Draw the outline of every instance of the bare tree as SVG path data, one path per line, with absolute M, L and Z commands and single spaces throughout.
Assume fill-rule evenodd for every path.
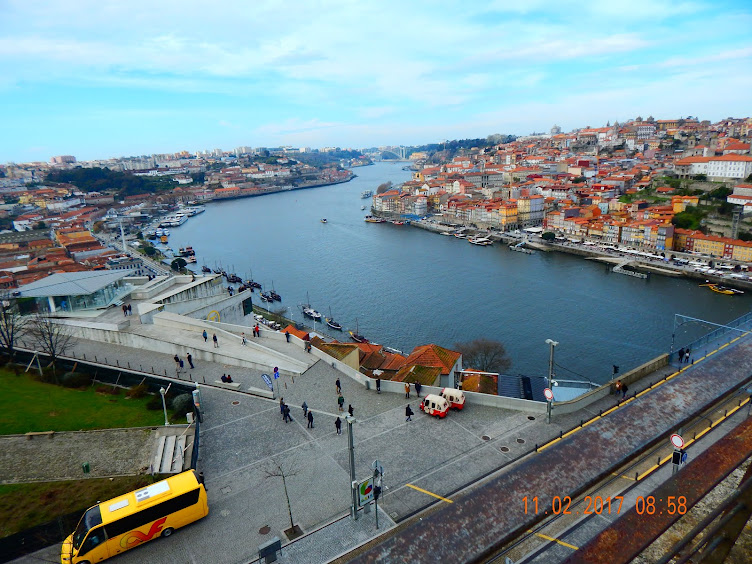
M 57 323 L 50 316 L 42 314 L 38 314 L 30 319 L 30 332 L 37 346 L 50 357 L 51 361 L 50 365 L 53 369 L 53 374 L 55 374 L 55 362 L 58 357 L 64 354 L 70 348 L 71 344 L 72 334 L 69 327 L 63 324 Z
M 14 348 L 18 339 L 26 332 L 29 318 L 21 315 L 16 304 L 9 301 L 3 300 L 0 304 L 0 346 L 7 350 L 11 360 L 14 355 Z
M 463 365 L 485 372 L 496 372 L 501 373 L 509 369 L 512 363 L 506 352 L 504 345 L 500 342 L 484 338 L 480 338 L 472 341 L 455 344 L 455 349 L 463 354 Z
M 392 187 L 392 182 L 388 181 L 383 183 L 378 186 L 376 192 L 377 194 L 381 194 L 387 191 Z
M 289 461 L 286 468 L 283 462 L 278 462 L 271 459 L 264 470 L 265 478 L 281 477 L 285 494 L 290 522 L 290 532 L 293 536 L 295 527 L 293 520 L 290 500 L 286 483 L 287 478 L 298 475 L 300 471 L 295 461 Z

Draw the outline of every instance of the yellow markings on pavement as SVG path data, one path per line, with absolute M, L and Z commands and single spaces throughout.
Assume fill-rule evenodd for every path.
M 411 484 L 406 484 L 406 486 L 428 495 L 449 503 L 453 503 L 453 501 L 416 486 Z
M 751 398 L 747 397 L 738 405 L 727 412 L 725 416 L 720 417 L 717 421 L 711 423 L 713 424 L 705 428 L 701 431 L 695 434 L 694 437 L 685 441 L 685 448 L 697 441 L 725 420 L 730 417 L 749 402 Z M 640 481 L 665 463 L 672 459 L 672 453 L 667 456 L 660 459 L 659 463 L 654 465 L 636 478 Z
M 551 446 L 557 442 L 571 435 L 593 423 L 599 419 L 611 413 L 630 402 L 663 384 L 702 361 L 745 336 L 752 333 L 746 331 L 743 335 L 739 336 L 720 346 L 706 355 L 683 367 L 678 370 L 639 392 L 636 395 L 621 402 L 600 414 L 591 418 L 580 426 L 574 428 L 560 436 L 553 439 L 537 448 L 536 452 L 540 452 Z M 637 479 L 640 480 L 659 466 L 655 466 L 649 470 Z M 738 407 L 727 414 L 727 418 L 738 409 Z M 705 434 L 706 430 L 697 435 L 696 439 Z M 741 405 L 743 405 L 749 401 L 747 398 Z M 718 421 L 721 422 L 724 418 Z
M 546 540 L 557 543 L 573 550 L 578 550 L 578 547 L 575 546 L 550 536 L 540 533 L 534 533 L 530 529 L 528 532 L 540 537 Z
M 620 477 L 626 479 L 630 481 L 635 481 L 635 478 L 621 474 L 616 473 L 612 473 L 612 475 L 616 477 Z

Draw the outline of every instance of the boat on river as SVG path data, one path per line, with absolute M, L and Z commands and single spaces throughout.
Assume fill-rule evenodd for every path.
M 337 322 L 334 319 L 331 312 L 331 307 L 329 308 L 330 312 L 330 316 L 324 319 L 329 327 L 336 330 L 342 331 L 342 325 Z
M 205 266 L 202 266 L 202 272 L 205 273 L 211 273 L 211 269 L 207 266 L 203 265 Z
M 701 286 L 710 288 L 714 292 L 726 295 L 739 295 L 744 294 L 744 291 L 731 288 L 717 284 L 709 283 L 699 285 Z
M 382 218 L 369 215 L 365 216 L 364 221 L 371 223 L 384 223 L 387 221 L 386 220 Z
M 467 239 L 468 242 L 475 245 L 484 246 L 490 246 L 494 243 L 490 238 L 475 236 L 477 237 L 472 237 Z
M 373 196 L 373 192 L 370 190 L 366 190 L 361 193 L 361 198 L 364 199 L 368 198 Z
M 277 301 L 281 301 L 281 296 L 277 293 L 275 291 L 273 281 L 272 283 L 272 289 L 269 293 L 273 300 Z
M 307 303 L 300 305 L 304 316 L 308 317 L 315 321 L 321 321 L 322 317 L 320 313 L 311 307 L 309 298 L 307 293 L 306 298 L 307 296 Z
M 348 332 L 352 340 L 359 343 L 369 343 L 368 339 L 363 336 L 364 335 L 359 334 L 359 330 L 357 318 L 356 319 L 356 330 L 354 331 L 350 330 Z
M 261 292 L 260 295 L 262 301 L 270 303 L 274 301 L 274 300 L 268 292 Z
M 329 222 L 328 221 L 326 218 L 322 218 L 320 221 L 325 224 Z

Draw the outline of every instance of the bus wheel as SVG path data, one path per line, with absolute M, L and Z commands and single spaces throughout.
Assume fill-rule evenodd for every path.
M 161 534 L 162 537 L 169 537 L 174 531 L 174 529 L 172 528 L 166 528 L 168 529 L 164 529 Z

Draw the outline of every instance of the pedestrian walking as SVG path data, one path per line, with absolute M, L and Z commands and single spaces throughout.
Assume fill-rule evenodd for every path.
M 186 359 L 187 357 L 187 360 L 191 369 L 194 369 L 195 367 L 193 364 L 192 359 L 192 355 L 189 353 L 188 352 Z
M 337 400 L 338 406 L 340 412 L 344 411 L 344 407 L 343 409 L 344 403 L 344 399 L 342 395 L 339 395 Z
M 690 360 L 691 350 L 688 346 L 685 352 L 685 363 L 689 363 Z
M 302 405 L 303 413 L 304 417 L 306 417 L 308 412 L 308 407 L 306 402 L 304 401 Z
M 405 398 L 409 399 L 410 397 L 410 387 L 409 383 L 405 383 L 404 385 L 405 393 Z
M 124 316 L 127 316 L 127 306 L 124 304 L 123 304 L 121 309 L 122 309 Z
M 341 433 L 341 427 L 342 423 L 340 418 L 338 416 L 337 419 L 335 421 L 335 426 L 337 435 L 340 435 Z
M 244 332 L 242 332 L 241 335 L 241 344 L 242 346 L 246 346 L 247 344 L 247 340 Z
M 282 417 L 284 418 L 284 408 L 285 406 L 284 401 L 282 397 L 280 397 L 280 412 Z
M 127 306 L 127 312 L 128 316 L 132 315 L 132 307 L 130 303 Z
M 255 333 L 254 337 L 260 337 L 260 328 L 258 324 L 256 324 L 254 329 Z
M 622 384 L 621 380 L 617 380 L 617 381 L 614 386 L 614 394 L 618 396 L 621 391 L 622 385 Z
M 336 391 L 338 395 L 340 395 L 342 394 L 341 383 L 339 378 L 338 377 L 335 383 L 336 387 Z
M 376 381 L 376 389 L 378 394 L 380 394 L 381 390 L 381 382 L 380 378 L 377 378 Z
M 179 356 L 176 354 L 175 353 L 174 360 L 177 366 L 179 364 L 180 360 Z
M 421 385 L 419 382 L 415 382 L 415 389 L 416 395 L 419 399 L 420 397 Z
M 308 425 L 306 426 L 309 428 L 314 428 L 313 421 L 313 416 L 312 411 L 308 411 L 307 417 L 308 421 Z
M 283 414 L 283 418 L 285 422 L 292 422 L 292 419 L 290 415 L 290 410 L 289 406 L 285 405 L 284 408 Z
M 627 385 L 623 383 L 621 387 L 622 395 L 622 399 L 624 399 L 625 398 L 628 391 L 628 387 Z
M 290 339 L 290 335 L 289 331 L 285 331 L 285 335 L 286 341 L 287 342 L 289 343 Z
M 219 348 L 218 341 L 218 337 L 217 339 L 216 333 L 214 333 L 212 339 L 213 337 L 214 348 Z
M 411 421 L 411 416 L 414 414 L 409 404 L 406 407 L 405 412 L 406 418 L 406 422 Z
M 682 363 L 684 360 L 685 353 L 685 349 L 683 348 L 681 348 L 678 352 L 678 357 L 679 363 Z
M 208 339 L 208 335 L 206 330 L 204 330 L 202 334 L 203 337 L 205 342 L 207 342 Z
M 353 417 L 354 413 L 354 410 L 351 404 L 349 404 L 348 411 L 348 412 L 351 417 Z
M 178 366 L 177 370 L 178 374 L 184 371 L 184 363 L 182 359 L 178 361 Z

